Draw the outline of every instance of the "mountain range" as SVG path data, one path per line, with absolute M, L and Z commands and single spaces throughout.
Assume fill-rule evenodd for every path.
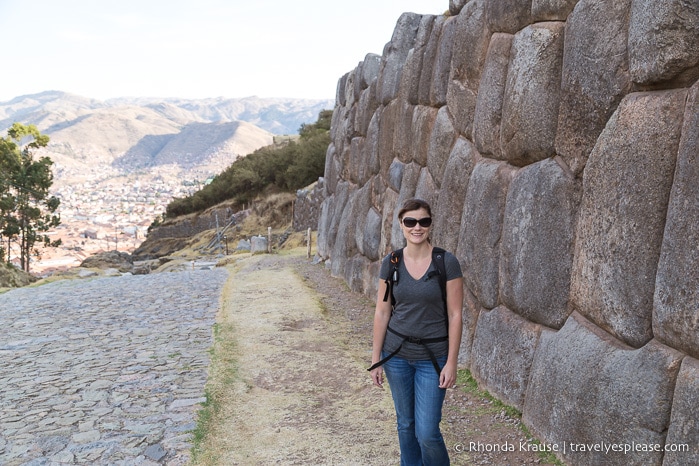
M 250 97 L 237 99 L 221 98 L 197 99 L 120 98 L 103 101 L 57 91 L 49 91 L 22 96 L 0 103 L 0 137 L 15 122 L 36 125 L 40 132 L 51 137 L 48 146 L 37 151 L 35 155 L 51 157 L 54 180 L 52 191 L 61 201 L 62 230 L 56 232 L 64 243 L 63 252 L 73 255 L 71 264 L 85 255 L 110 248 L 104 237 L 108 231 L 131 235 L 134 248 L 143 237 L 134 230 L 143 231 L 174 197 L 183 197 L 200 188 L 206 180 L 220 173 L 237 159 L 273 143 L 275 135 L 295 135 L 303 124 L 316 123 L 320 111 L 333 108 L 334 100 L 318 100 Z M 53 250 L 42 254 L 54 261 L 61 260 Z M 35 262 L 34 269 L 41 269 L 40 264 Z
M 315 122 L 320 111 L 333 108 L 334 100 L 320 100 L 246 97 L 237 99 L 227 98 L 189 99 L 119 98 L 103 101 L 57 91 L 48 91 L 37 94 L 21 96 L 0 104 L 0 133 L 16 122 L 36 125 L 39 130 L 50 137 L 49 146 L 41 151 L 41 155 L 48 155 L 54 162 L 54 176 L 57 181 L 73 181 L 74 176 L 99 171 L 102 175 L 94 175 L 99 178 L 106 172 L 124 174 L 153 167 L 172 164 L 205 177 L 220 172 L 236 159 L 272 142 L 275 134 L 296 134 L 302 124 Z
M 93 112 L 118 113 L 125 108 L 139 108 L 148 109 L 163 118 L 180 124 L 194 121 L 215 123 L 235 121 L 245 121 L 274 134 L 295 134 L 303 123 L 315 122 L 319 112 L 324 109 L 333 109 L 334 99 L 322 100 L 287 98 L 261 98 L 253 96 L 242 98 L 227 98 L 223 97 L 199 99 L 131 97 L 112 98 L 104 101 L 58 91 L 46 91 L 41 93 L 16 97 L 9 101 L 0 102 L 0 128 L 7 128 L 15 121 L 34 124 L 49 133 L 67 126 Z

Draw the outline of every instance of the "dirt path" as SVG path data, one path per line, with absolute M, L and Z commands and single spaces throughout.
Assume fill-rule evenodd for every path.
M 232 273 L 223 296 L 222 311 L 218 319 L 216 341 L 208 390 L 218 403 L 196 459 L 199 464 L 242 465 L 298 465 L 321 464 L 356 465 L 396 465 L 400 460 L 390 391 L 373 388 L 366 369 L 370 354 L 372 302 L 361 295 L 350 292 L 342 281 L 331 277 L 323 265 L 311 265 L 303 256 L 241 256 L 231 268 Z M 463 452 L 471 441 L 486 444 L 526 441 L 515 420 L 493 409 L 489 401 L 457 389 L 449 390 L 444 412 L 443 431 L 452 455 L 452 464 L 545 464 L 532 452 L 499 453 L 487 452 Z

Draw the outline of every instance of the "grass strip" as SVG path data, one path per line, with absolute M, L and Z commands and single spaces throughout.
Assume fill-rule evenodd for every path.
M 504 412 L 506 416 L 519 421 L 517 424 L 519 428 L 532 444 L 539 446 L 542 444 L 533 436 L 522 421 L 522 413 L 517 409 L 504 403 L 500 400 L 490 394 L 488 391 L 479 389 L 478 384 L 468 369 L 460 369 L 457 373 L 457 386 L 463 391 L 479 398 L 488 400 L 490 406 L 489 410 L 494 414 Z M 538 451 L 539 457 L 548 464 L 552 464 L 558 466 L 566 466 L 552 452 Z

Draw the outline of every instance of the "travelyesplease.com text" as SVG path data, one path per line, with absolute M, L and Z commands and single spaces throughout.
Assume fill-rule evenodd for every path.
M 454 444 L 453 449 L 456 453 L 469 452 L 513 452 L 517 451 L 567 453 L 603 452 L 607 454 L 612 453 L 621 453 L 625 454 L 643 452 L 689 452 L 689 444 L 669 444 L 663 445 L 655 443 L 608 443 L 604 442 L 598 443 L 584 443 L 572 442 L 552 443 L 533 443 L 522 441 L 518 443 L 506 442 L 500 443 L 471 442 Z

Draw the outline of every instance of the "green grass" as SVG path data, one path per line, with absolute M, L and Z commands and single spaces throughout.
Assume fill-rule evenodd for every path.
M 191 453 L 192 464 L 198 464 L 202 457 L 204 443 L 217 424 L 218 416 L 224 403 L 226 389 L 234 384 L 238 379 L 238 365 L 235 355 L 236 343 L 233 337 L 233 326 L 229 324 L 223 324 L 215 323 L 213 327 L 213 336 L 214 342 L 209 351 L 211 359 L 210 367 L 212 368 L 211 375 L 205 389 L 205 402 L 202 403 L 197 415 L 197 425 L 191 433 L 193 434 Z
M 482 399 L 486 399 L 490 402 L 492 413 L 503 412 L 509 417 L 520 421 L 518 425 L 520 429 L 534 445 L 541 445 L 539 441 L 533 436 L 522 422 L 522 413 L 515 408 L 504 403 L 490 394 L 489 392 L 479 389 L 478 384 L 468 369 L 463 369 L 458 371 L 457 376 L 457 385 L 464 391 Z M 565 466 L 552 452 L 538 451 L 538 455 L 545 464 L 552 464 L 558 466 Z

